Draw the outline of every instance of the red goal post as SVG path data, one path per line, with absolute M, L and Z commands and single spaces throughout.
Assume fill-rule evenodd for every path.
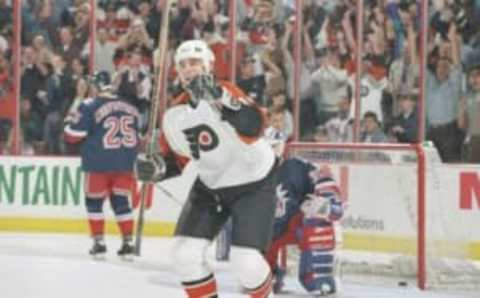
M 350 212 L 355 214 L 366 203 L 373 204 L 378 208 L 386 208 L 384 215 L 379 215 L 384 221 L 385 229 L 379 233 L 396 235 L 406 230 L 414 248 L 408 252 L 400 251 L 388 255 L 394 264 L 389 266 L 393 267 L 398 265 L 402 271 L 413 271 L 412 275 L 420 289 L 450 289 L 461 290 L 475 288 L 477 291 L 480 278 L 480 267 L 474 269 L 469 260 L 463 258 L 465 254 L 456 252 L 466 246 L 449 242 L 451 234 L 438 235 L 437 227 L 438 223 L 443 224 L 448 213 L 428 212 L 438 207 L 431 203 L 427 209 L 427 196 L 442 196 L 441 190 L 437 191 L 438 185 L 429 187 L 427 183 L 439 184 L 438 175 L 435 170 L 441 163 L 435 147 L 421 144 L 403 145 L 398 144 L 332 143 L 310 143 L 294 142 L 287 145 L 286 156 L 297 156 L 318 163 L 325 163 L 332 166 L 337 180 L 342 179 L 338 173 L 339 169 L 343 167 L 348 170 L 349 183 L 346 216 L 348 217 Z M 362 236 L 361 243 L 368 241 L 366 254 L 371 255 L 365 260 L 363 255 L 355 266 L 356 251 L 351 255 L 349 243 L 355 243 L 359 238 L 346 227 L 345 246 L 341 253 L 341 263 L 346 268 L 354 268 L 356 274 L 366 276 L 356 266 L 367 266 L 369 274 L 374 272 L 377 265 L 369 264 L 370 260 L 376 260 L 377 254 L 384 255 L 383 248 L 396 246 L 403 237 L 378 237 Z M 468 278 L 462 277 L 462 282 L 448 281 L 452 276 L 463 274 L 467 267 Z M 404 281 L 399 271 L 399 277 L 395 277 L 397 282 Z M 359 182 L 366 188 L 358 190 Z M 460 261 L 468 265 L 455 266 Z M 347 223 L 342 222 L 342 226 L 348 226 L 348 220 L 352 218 L 347 218 Z M 387 266 L 392 274 L 396 270 Z M 288 266 L 289 270 L 294 270 L 293 266 Z M 376 243 L 377 239 L 385 239 Z M 349 272 L 343 272 L 344 277 Z M 362 210 L 363 214 L 369 211 Z M 379 275 L 386 274 L 380 271 Z

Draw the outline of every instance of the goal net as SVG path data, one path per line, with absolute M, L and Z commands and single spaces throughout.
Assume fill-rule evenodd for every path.
M 300 157 L 317 164 L 329 164 L 339 185 L 346 208 L 345 214 L 338 228 L 339 234 L 336 272 L 343 282 L 366 283 L 401 285 L 417 285 L 423 289 L 437 289 L 467 292 L 480 290 L 480 266 L 474 259 L 479 257 L 472 238 L 473 228 L 471 218 L 462 215 L 457 198 L 448 186 L 458 181 L 452 181 L 446 173 L 435 149 L 431 146 L 427 147 L 404 145 L 328 144 L 294 143 L 288 145 L 287 155 Z M 287 270 L 292 274 L 296 274 L 299 252 L 296 247 L 286 247 Z

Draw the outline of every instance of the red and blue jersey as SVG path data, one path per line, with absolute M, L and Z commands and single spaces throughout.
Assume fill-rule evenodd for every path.
M 81 143 L 81 148 L 82 170 L 91 172 L 132 171 L 139 144 L 139 138 L 138 134 L 139 126 L 139 112 L 135 107 L 127 102 L 114 98 L 97 97 L 85 100 L 80 104 L 76 112 L 70 116 L 70 121 L 65 128 L 65 138 L 68 143 Z

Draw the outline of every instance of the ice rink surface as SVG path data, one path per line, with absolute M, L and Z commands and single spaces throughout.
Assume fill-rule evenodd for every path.
M 55 234 L 32 234 L 0 233 L 0 297 L 5 298 L 181 298 L 186 297 L 180 287 L 178 279 L 172 272 L 168 255 L 171 245 L 171 238 L 145 238 L 142 244 L 142 255 L 131 262 L 120 261 L 115 254 L 120 245 L 120 240 L 116 237 L 107 237 L 106 242 L 109 250 L 104 261 L 94 261 L 86 254 L 91 244 L 88 236 Z M 469 295 L 444 294 L 432 292 L 422 292 L 413 287 L 382 287 L 359 284 L 344 284 L 339 298 L 396 298 L 400 297 L 419 298 L 445 298 L 480 297 L 480 293 Z M 247 296 L 240 294 L 240 288 L 227 263 L 214 263 L 219 287 L 219 297 L 236 298 Z M 302 290 L 299 283 L 293 277 L 287 281 L 286 288 L 289 292 L 275 297 L 311 297 Z

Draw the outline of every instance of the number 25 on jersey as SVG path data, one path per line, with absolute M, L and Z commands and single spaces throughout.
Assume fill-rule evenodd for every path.
M 111 116 L 104 120 L 103 127 L 107 130 L 103 138 L 103 144 L 105 149 L 118 149 L 122 147 L 128 148 L 132 148 L 136 146 L 138 142 L 136 131 L 132 126 L 135 122 L 134 116 L 130 115 L 126 115 L 119 117 Z

